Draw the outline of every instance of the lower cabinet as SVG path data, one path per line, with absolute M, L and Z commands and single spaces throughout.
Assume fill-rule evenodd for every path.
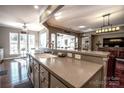
M 122 88 L 124 87 L 124 59 L 123 61 L 117 60 L 116 62 L 115 75 L 116 79 L 118 79 L 118 82 L 117 87 Z
M 103 70 L 102 72 L 103 69 L 99 71 L 89 80 L 88 81 L 84 86 L 81 87 L 86 88 L 100 88 L 104 86 L 103 82 L 101 82 L 103 77 L 102 78 L 102 74 Z
M 32 58 L 32 62 L 31 60 L 30 63 L 32 69 L 33 70 L 29 71 L 29 76 L 31 79 L 32 80 L 33 78 L 33 82 L 32 82 L 34 86 L 34 88 L 67 88 L 67 86 L 55 76 L 45 68 L 36 60 Z M 102 72 L 103 69 L 99 71 L 83 86 L 81 86 L 87 88 L 91 88 L 95 87 L 93 88 L 98 88 L 102 87 L 102 84 L 98 84 L 103 82 L 99 82 L 102 81 L 102 74 L 103 70 Z
M 50 88 L 67 88 L 65 85 L 52 75 L 50 77 Z
M 28 76 L 32 83 L 33 84 L 34 84 L 33 73 L 33 60 L 31 56 L 30 55 L 28 56 L 29 58 L 28 71 Z
M 39 88 L 39 65 L 40 64 L 36 63 L 36 61 L 34 61 L 34 68 L 33 72 L 34 82 L 34 86 L 35 88 Z
M 36 88 L 66 88 L 66 86 L 60 81 L 49 72 L 48 73 L 48 69 L 47 71 L 41 64 L 40 65 L 38 61 L 34 59 L 30 56 L 29 57 L 30 61 L 29 62 L 29 67 L 28 71 L 29 69 L 28 75 L 35 89 Z
M 40 65 L 40 88 L 48 88 L 49 86 L 49 85 L 50 81 L 49 83 L 48 71 L 45 69 Z
M 49 81 L 44 78 L 45 77 L 40 77 L 40 88 L 48 88 L 49 86 Z

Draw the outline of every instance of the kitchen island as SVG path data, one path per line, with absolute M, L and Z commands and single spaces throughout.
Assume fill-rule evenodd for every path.
M 98 64 L 93 62 L 90 62 L 85 60 L 81 60 L 73 58 L 67 57 L 59 57 L 56 55 L 54 55 L 46 53 L 41 53 L 43 54 L 38 53 L 34 53 L 32 54 L 28 54 L 29 56 L 29 74 L 28 72 L 29 77 L 31 80 L 35 88 L 36 87 L 54 88 L 58 87 L 59 88 L 65 88 L 69 87 L 74 88 L 91 87 L 102 87 L 103 75 L 103 66 L 102 64 Z
M 95 63 L 103 65 L 103 76 L 104 80 L 103 87 L 106 87 L 107 81 L 106 83 L 108 76 L 107 78 L 108 68 L 108 62 L 110 53 L 108 52 L 98 51 L 84 50 L 75 50 L 61 49 L 56 49 L 44 48 L 46 49 L 42 49 L 46 51 L 51 51 L 52 53 L 56 55 L 61 53 L 67 55 L 69 57 L 81 60 L 85 60 L 86 61 Z

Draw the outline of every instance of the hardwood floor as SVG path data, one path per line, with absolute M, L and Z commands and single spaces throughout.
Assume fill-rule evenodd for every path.
M 22 59 L 15 59 L 11 60 L 6 60 L 2 62 L 4 63 L 0 64 L 0 71 L 2 71 L 7 70 L 7 74 L 5 75 L 1 75 L 0 78 L 0 88 L 11 88 L 15 86 L 13 85 L 16 85 L 20 83 L 22 83 L 26 81 L 28 81 L 27 70 L 27 64 L 26 60 Z

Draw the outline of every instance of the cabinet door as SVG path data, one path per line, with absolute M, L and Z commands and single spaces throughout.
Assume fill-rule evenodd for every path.
M 49 86 L 49 82 L 45 77 L 41 76 L 40 77 L 40 88 L 48 88 Z
M 53 88 L 67 88 L 65 85 L 53 76 L 51 74 L 51 79 L 50 77 L 51 81 L 50 79 L 51 83 L 50 81 L 50 87 Z
M 34 73 L 34 68 L 33 61 L 34 61 L 32 57 L 29 55 L 28 54 L 29 60 L 27 68 L 28 66 L 28 76 L 34 86 L 34 74 L 33 71 Z
M 36 69 L 34 69 L 34 86 L 35 88 L 39 88 L 39 71 Z
M 40 87 L 43 88 L 48 88 L 49 84 L 48 73 L 48 71 L 41 66 L 40 67 Z
M 38 62 L 34 60 L 34 64 L 33 69 L 34 69 L 33 71 L 33 75 L 34 77 L 33 76 L 34 80 L 34 87 L 37 88 L 39 87 L 39 66 Z

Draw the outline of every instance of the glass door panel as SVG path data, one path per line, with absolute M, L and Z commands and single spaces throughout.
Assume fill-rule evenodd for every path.
M 20 34 L 20 54 L 21 54 L 25 55 L 27 52 L 27 34 Z
M 35 50 L 35 35 L 29 35 L 28 38 L 29 36 L 28 44 L 29 48 L 29 52 L 33 52 L 31 51 Z
M 56 45 L 55 38 L 55 34 L 53 34 L 55 33 L 51 34 L 51 42 L 53 46 L 52 47 L 54 50 L 55 48 L 55 43 Z
M 46 48 L 47 46 L 47 38 L 46 40 L 47 36 L 46 38 L 47 33 L 45 32 L 44 32 L 40 34 L 40 47 L 42 48 Z
M 10 33 L 10 54 L 18 54 L 18 33 Z

